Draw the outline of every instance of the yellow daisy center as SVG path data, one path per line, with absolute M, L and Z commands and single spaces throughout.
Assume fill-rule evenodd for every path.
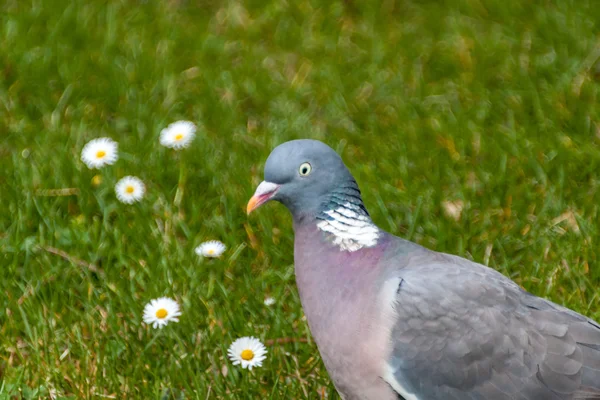
M 130 185 L 126 187 L 125 190 L 126 193 L 130 194 L 134 193 L 135 189 L 133 186 Z
M 102 158 L 106 156 L 106 151 L 102 150 L 98 150 L 96 154 L 96 158 Z
M 167 310 L 163 308 L 159 309 L 158 309 L 155 314 L 157 318 L 162 319 L 166 318 L 168 314 Z
M 207 253 L 210 255 L 214 255 L 215 253 L 215 249 L 208 249 Z
M 182 139 L 183 139 L 184 135 L 181 133 L 179 133 L 175 135 L 175 140 L 178 141 Z
M 246 349 L 242 351 L 241 356 L 242 359 L 248 361 L 252 360 L 254 357 L 254 353 L 253 351 L 249 349 Z

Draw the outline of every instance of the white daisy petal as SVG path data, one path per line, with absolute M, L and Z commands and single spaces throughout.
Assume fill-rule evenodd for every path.
M 117 182 L 115 186 L 115 190 L 118 200 L 126 204 L 131 204 L 140 201 L 144 197 L 145 191 L 145 186 L 143 182 L 138 178 L 133 176 L 126 176 Z
M 165 326 L 170 322 L 179 322 L 178 318 L 181 314 L 181 312 L 178 303 L 170 298 L 162 297 L 163 298 L 154 299 L 144 307 L 143 319 L 144 323 L 150 325 L 154 328 L 161 328 Z
M 98 138 L 87 143 L 82 150 L 81 159 L 90 169 L 98 169 L 108 165 L 114 164 L 118 158 L 118 143 L 109 138 Z
M 163 129 L 160 134 L 160 144 L 166 147 L 178 150 L 188 147 L 194 139 L 196 130 L 195 124 L 189 121 L 178 121 L 169 125 L 168 127 Z
M 230 346 L 228 350 L 228 355 L 233 365 L 241 365 L 242 368 L 247 368 L 251 370 L 254 367 L 258 367 L 262 366 L 262 362 L 266 359 L 267 349 L 259 340 L 253 337 L 243 337 L 234 341 Z
M 203 257 L 213 257 L 211 258 L 219 257 L 223 254 L 226 249 L 226 245 L 221 242 L 216 240 L 210 240 L 212 241 L 203 242 L 197 247 L 195 249 L 196 254 Z

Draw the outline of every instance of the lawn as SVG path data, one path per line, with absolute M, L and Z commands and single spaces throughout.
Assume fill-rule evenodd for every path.
M 306 325 L 294 281 L 292 220 L 283 206 L 271 204 L 246 217 L 245 204 L 262 178 L 264 161 L 275 145 L 294 138 L 319 138 L 339 151 L 359 182 L 372 217 L 382 228 L 436 250 L 456 254 L 496 268 L 532 292 L 600 320 L 600 211 L 600 8 L 595 0 L 510 2 L 505 0 L 387 1 L 195 1 L 5 0 L 0 5 L 0 284 L 0 399 L 26 398 L 261 399 L 337 398 Z M 249 371 L 232 365 L 225 351 L 240 336 L 257 336 L 270 351 L 262 367 Z M 113 166 L 90 170 L 79 158 L 85 142 L 105 136 L 119 142 L 119 159 Z M 182 307 L 180 321 L 156 330 L 141 322 L 145 303 L 160 296 L 173 297 Z M 159 131 L 176 120 L 192 120 L 199 128 L 191 146 L 179 152 L 159 145 Z M 143 179 L 148 192 L 142 201 L 128 206 L 116 200 L 114 184 L 126 174 Z M 218 239 L 228 246 L 221 259 L 202 259 L 193 252 L 198 243 Z M 264 305 L 267 296 L 275 299 L 274 305 Z

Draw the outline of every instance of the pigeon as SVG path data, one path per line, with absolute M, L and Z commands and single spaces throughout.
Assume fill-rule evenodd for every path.
M 293 218 L 295 275 L 301 301 L 310 329 L 329 375 L 343 400 L 493 400 L 516 399 L 523 400 L 600 399 L 600 324 L 578 313 L 527 292 L 511 280 L 495 270 L 460 257 L 433 251 L 384 231 L 373 222 L 364 204 L 358 185 L 339 155 L 330 147 L 319 141 L 305 139 L 286 142 L 275 148 L 266 161 L 264 177 L 247 206 L 248 214 L 270 200 L 278 201 L 288 208 Z

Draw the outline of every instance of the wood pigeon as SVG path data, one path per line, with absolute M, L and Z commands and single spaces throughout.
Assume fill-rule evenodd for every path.
M 270 200 L 280 201 L 292 213 L 295 236 L 294 255 L 297 286 L 309 326 L 330 376 L 342 398 L 346 400 L 506 400 L 576 400 L 600 399 L 600 324 L 578 313 L 528 293 L 508 278 L 493 269 L 459 257 L 432 251 L 388 233 L 376 226 L 363 203 L 358 185 L 338 154 L 324 143 L 313 140 L 295 140 L 276 146 L 267 160 L 262 181 L 247 206 L 248 213 Z

